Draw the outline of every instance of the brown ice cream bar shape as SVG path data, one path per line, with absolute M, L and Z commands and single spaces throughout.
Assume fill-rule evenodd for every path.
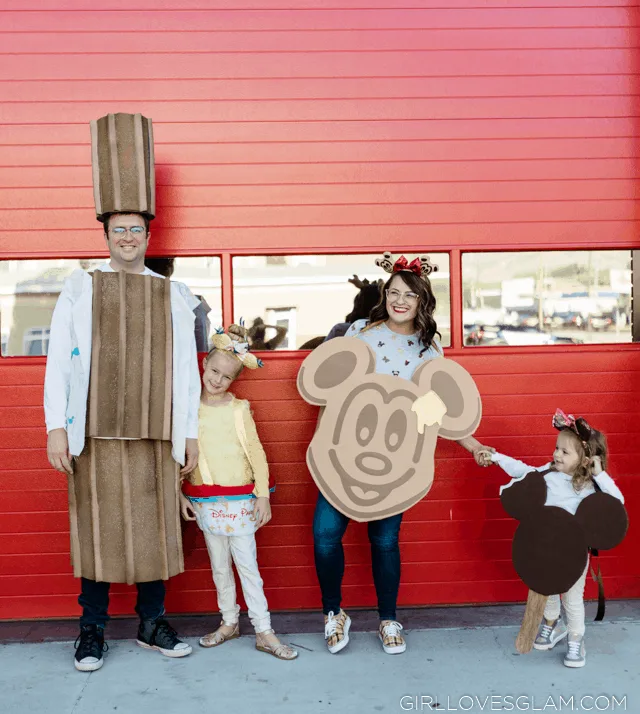
M 567 592 L 579 579 L 586 566 L 590 550 L 604 550 L 613 548 L 623 540 L 628 527 L 628 517 L 623 504 L 615 497 L 598 491 L 584 498 L 574 515 L 559 507 L 546 506 L 547 488 L 544 476 L 547 472 L 534 471 L 504 489 L 501 495 L 501 502 L 508 514 L 520 521 L 513 540 L 512 557 L 515 570 L 530 591 L 521 628 L 516 641 L 516 648 L 522 653 L 528 652 L 532 647 L 548 596 Z
M 143 213 L 151 219 L 155 217 L 155 170 L 152 120 L 138 114 L 115 113 L 106 115 L 90 123 L 91 133 L 93 184 L 97 219 L 103 221 L 110 213 Z
M 424 362 L 416 370 L 411 380 L 375 372 L 376 356 L 365 342 L 355 337 L 342 337 L 323 343 L 304 360 L 297 378 L 298 391 L 306 402 L 323 408 L 318 425 L 307 452 L 307 463 L 312 477 L 327 500 L 339 511 L 353 520 L 364 522 L 381 519 L 403 512 L 421 500 L 430 490 L 434 477 L 434 454 L 438 436 L 456 441 L 472 434 L 480 422 L 482 409 L 479 392 L 470 374 L 459 364 L 443 357 Z

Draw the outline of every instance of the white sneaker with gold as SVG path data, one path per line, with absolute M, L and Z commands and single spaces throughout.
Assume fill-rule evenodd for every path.
M 400 633 L 403 628 L 399 621 L 383 620 L 380 624 L 378 635 L 386 654 L 399 654 L 405 652 L 406 648 L 406 643 L 403 637 Z
M 334 654 L 340 651 L 346 647 L 349 641 L 349 633 L 351 622 L 350 617 L 341 609 L 337 616 L 332 612 L 325 616 L 325 638 L 329 652 Z

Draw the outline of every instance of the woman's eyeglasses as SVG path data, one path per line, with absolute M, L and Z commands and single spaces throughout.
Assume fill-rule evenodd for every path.
M 402 296 L 404 302 L 408 304 L 412 304 L 416 303 L 419 297 L 416 293 L 412 292 L 405 292 L 403 293 L 395 289 L 386 289 L 385 291 L 387 298 L 390 302 L 395 303 L 399 301 Z

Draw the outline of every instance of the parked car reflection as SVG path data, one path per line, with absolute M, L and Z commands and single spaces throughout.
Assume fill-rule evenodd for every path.
M 575 338 L 552 335 L 535 327 L 516 325 L 478 325 L 464 324 L 465 346 L 484 346 L 505 345 L 510 346 L 533 345 L 566 344 L 583 344 L 585 341 Z

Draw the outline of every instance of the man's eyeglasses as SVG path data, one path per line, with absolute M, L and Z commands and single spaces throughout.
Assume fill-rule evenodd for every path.
M 388 300 L 393 303 L 398 302 L 402 296 L 404 301 L 408 304 L 413 304 L 418 301 L 419 297 L 416 293 L 412 292 L 405 292 L 403 293 L 395 289 L 386 289 L 385 292 Z
M 120 226 L 110 228 L 110 232 L 114 235 L 119 236 L 125 235 L 128 231 L 133 235 L 137 236 L 142 235 L 146 233 L 146 229 L 144 227 L 136 225 L 129 228 L 124 227 Z

